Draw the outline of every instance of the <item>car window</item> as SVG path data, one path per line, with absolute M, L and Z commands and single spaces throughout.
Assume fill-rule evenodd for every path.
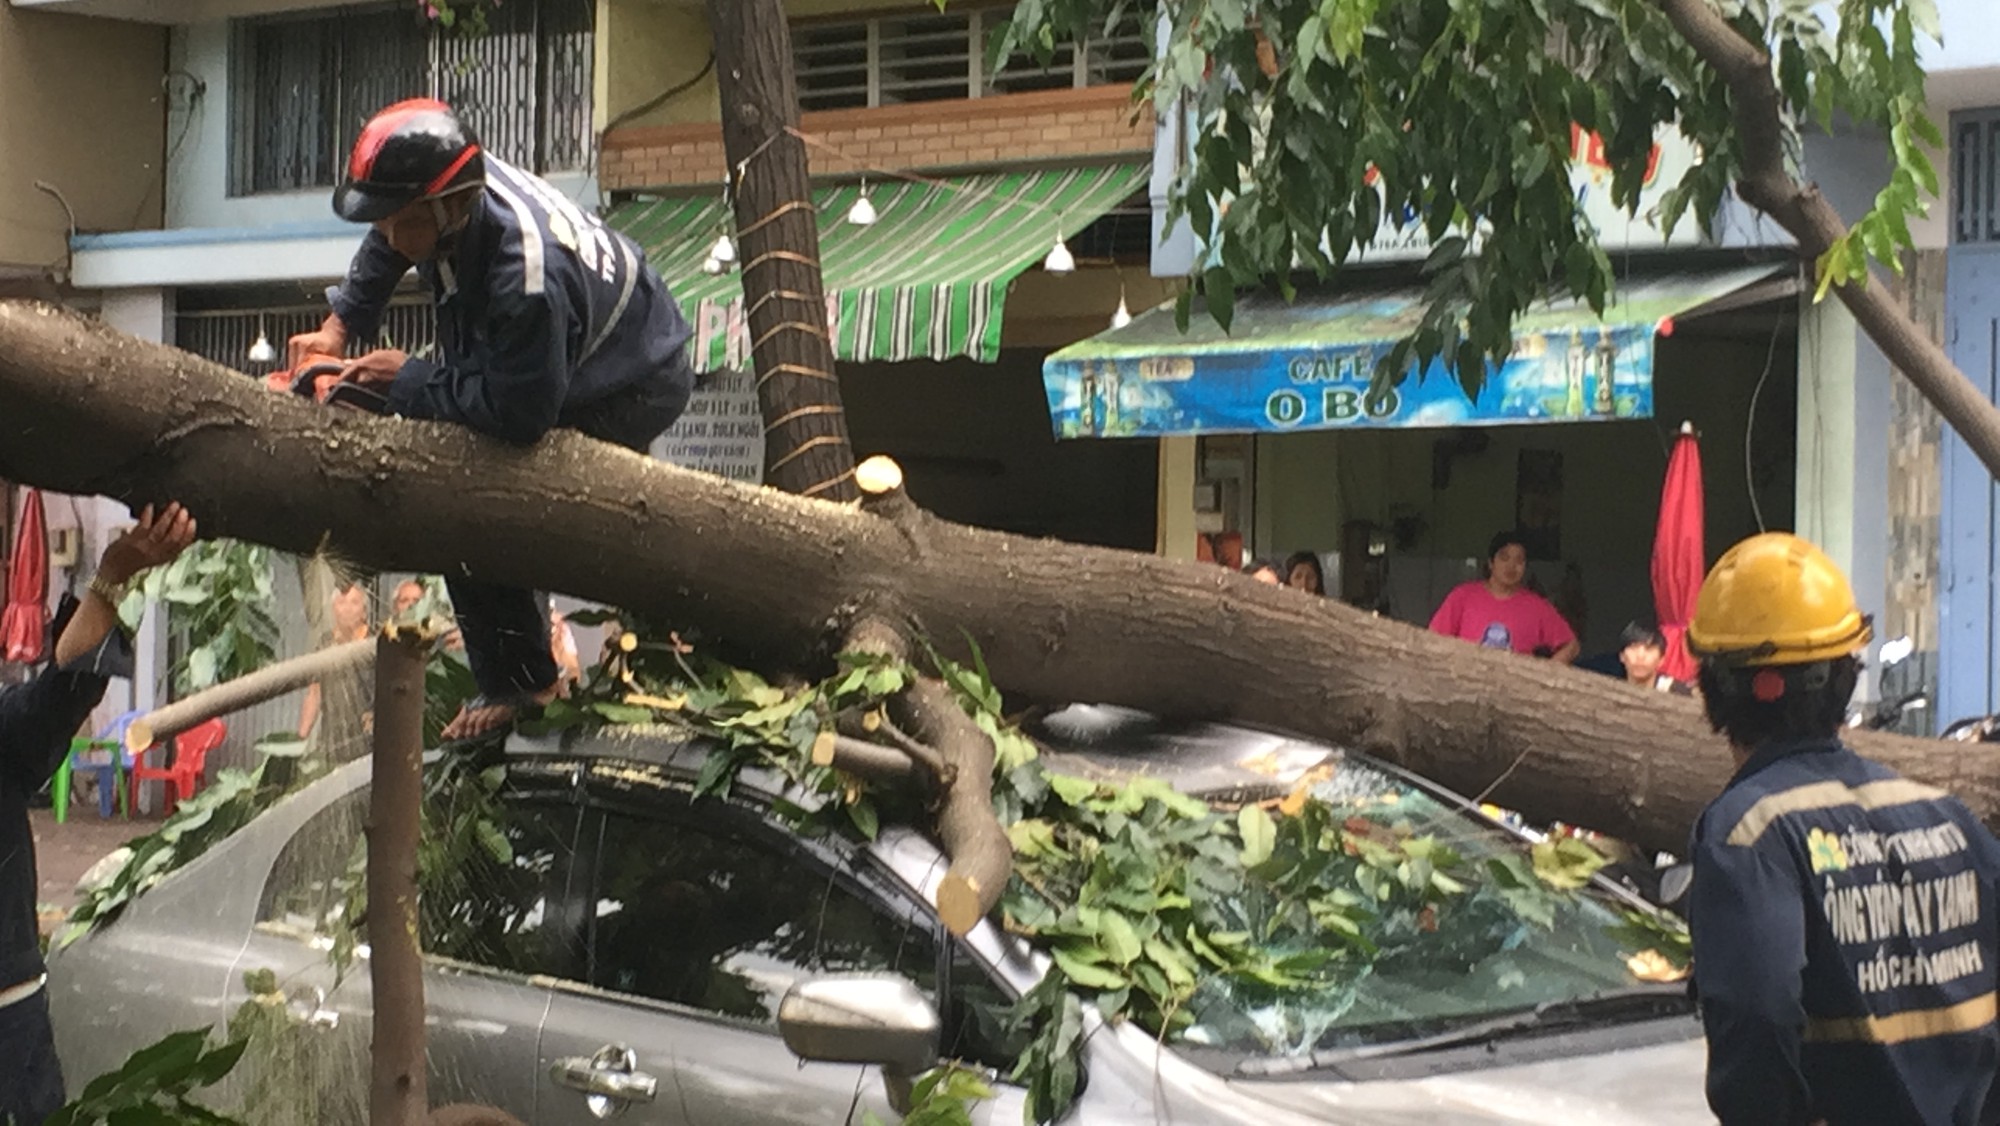
M 580 817 L 579 807 L 570 803 L 505 799 L 495 805 L 490 834 L 476 825 L 461 826 L 476 847 L 456 847 L 450 863 L 427 862 L 420 911 L 421 938 L 425 952 L 512 973 L 578 977 L 583 951 L 581 920 L 564 911 Z M 370 788 L 364 786 L 315 814 L 281 849 L 260 896 L 259 929 L 306 940 L 336 937 L 347 918 L 360 913 L 365 859 L 364 836 Z M 436 829 L 443 810 L 434 805 L 426 811 L 426 849 L 440 847 Z M 365 923 L 354 928 L 356 941 L 366 941 Z
M 592 929 L 591 984 L 775 1029 L 779 1003 L 794 981 L 842 971 L 901 973 L 935 999 L 938 949 L 930 924 L 918 917 L 899 917 L 871 903 L 861 876 L 836 868 L 781 835 L 755 815 L 717 800 L 663 808 L 651 816 L 615 811 L 604 814 Z

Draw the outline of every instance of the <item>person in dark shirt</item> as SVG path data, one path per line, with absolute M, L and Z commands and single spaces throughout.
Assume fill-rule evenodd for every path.
M 1995 916 L 2000 844 L 1957 798 L 1856 755 L 1837 739 L 1872 630 L 1843 574 L 1818 548 L 1794 536 L 1768 533 L 1742 542 L 1723 555 L 1699 593 L 1689 636 L 1708 720 L 1732 745 L 1737 769 L 1726 789 L 1701 815 L 1692 838 L 1694 874 L 1690 905 L 1694 979 L 1708 1042 L 1707 1099 L 1724 1126 L 1974 1126 L 2000 1064 L 1995 991 L 2000 982 L 2000 917 Z
M 1621 648 L 1618 656 L 1627 682 L 1642 688 L 1684 696 L 1693 695 L 1693 686 L 1662 673 L 1667 644 L 1664 635 L 1649 623 L 1634 620 L 1626 626 L 1621 635 Z
M 196 523 L 176 504 L 156 515 L 149 506 L 134 527 L 107 547 L 83 602 L 67 604 L 58 620 L 52 664 L 32 681 L 0 690 L 0 1122 L 37 1126 L 64 1103 L 64 1081 L 56 1058 L 44 984 L 46 970 L 40 950 L 36 905 L 39 887 L 27 804 L 67 755 L 72 737 L 101 700 L 109 679 L 100 671 L 115 660 L 112 651 L 124 644 L 116 609 L 124 585 L 145 569 L 171 561 L 194 540 Z
M 361 130 L 333 207 L 343 219 L 371 224 L 344 282 L 329 293 L 332 312 L 317 331 L 292 338 L 288 352 L 295 367 L 311 354 L 344 356 L 349 339 L 373 337 L 396 287 L 414 265 L 435 299 L 441 357 L 435 362 L 391 349 L 374 350 L 349 363 L 340 378 L 380 393 L 397 416 L 455 422 L 516 445 L 534 444 L 553 428 L 567 428 L 642 451 L 682 414 L 695 383 L 686 347 L 693 333 L 665 285 L 636 245 L 542 180 L 483 151 L 477 139 L 444 102 L 417 98 L 382 109 Z M 545 600 L 531 591 L 493 585 L 480 575 L 486 561 L 467 559 L 446 578 L 479 694 L 443 732 L 451 739 L 481 736 L 552 700 L 559 685 Z

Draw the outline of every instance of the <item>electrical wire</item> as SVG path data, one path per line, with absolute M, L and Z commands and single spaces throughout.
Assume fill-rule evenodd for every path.
M 1745 484 L 1755 520 L 1760 533 L 1768 531 L 1757 494 L 1753 470 L 1752 450 L 1757 407 L 1762 391 L 1774 365 L 1776 345 L 1782 330 L 1782 319 L 1775 319 L 1765 365 L 1751 396 L 1745 425 L 1744 448 Z
M 600 133 L 600 138 L 626 123 L 653 111 L 673 98 L 693 88 L 712 72 L 716 64 L 716 56 L 711 49 L 703 66 L 691 77 L 670 87 L 645 103 L 623 112 L 609 121 Z

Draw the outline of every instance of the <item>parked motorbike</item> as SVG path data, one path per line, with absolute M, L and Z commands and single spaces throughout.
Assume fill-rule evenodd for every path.
M 1929 692 L 1923 688 L 1896 699 L 1881 701 L 1871 710 L 1855 709 L 1849 712 L 1845 725 L 1850 729 L 1883 730 L 1898 726 L 1910 713 L 1930 708 Z M 1881 645 L 1878 656 L 1884 678 L 1893 669 L 1909 658 L 1914 651 L 1914 643 L 1907 637 L 1901 637 Z
M 1946 728 L 1941 737 L 1946 740 L 1971 743 L 2000 743 L 2000 714 L 1977 717 L 1970 717 L 1957 721 Z

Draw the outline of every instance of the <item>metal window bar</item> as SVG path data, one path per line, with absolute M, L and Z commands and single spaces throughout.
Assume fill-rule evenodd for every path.
M 2000 192 L 2000 117 L 1986 121 L 1984 143 L 1981 149 L 1975 174 L 1981 182 L 1981 197 L 1985 205 L 1983 209 L 1984 224 L 1977 237 L 1982 241 L 2000 241 L 2000 199 L 1996 199 L 1996 192 Z
M 290 336 L 315 330 L 327 316 L 324 306 L 292 306 L 277 308 L 188 312 L 175 317 L 175 345 L 184 351 L 259 378 L 281 365 L 286 342 Z M 375 338 L 351 343 L 350 354 L 376 347 L 394 347 L 416 355 L 436 353 L 436 325 L 434 309 L 429 302 L 404 300 L 392 303 L 385 313 L 380 331 Z M 247 355 L 260 332 L 276 347 L 281 358 L 273 363 L 252 363 Z
M 432 95 L 453 102 L 488 148 L 504 159 L 543 172 L 587 168 L 594 149 L 591 106 L 594 57 L 594 10 L 591 0 L 523 0 L 494 9 L 486 35 L 443 34 L 407 4 L 369 5 L 301 16 L 262 17 L 236 21 L 232 32 L 231 191 L 236 194 L 330 186 L 367 117 L 381 107 L 409 96 Z
M 1954 243 L 2000 243 L 2000 107 L 1954 114 L 1948 135 L 1951 141 L 1951 238 Z
M 1976 217 L 1984 213 L 1984 197 L 1976 171 L 1981 167 L 1980 155 L 1982 130 L 1976 122 L 1960 121 L 1952 132 L 1954 205 L 1953 241 L 1963 243 L 1980 241 Z
M 808 111 L 857 108 L 1045 90 L 1129 83 L 1138 79 L 1152 62 L 1152 43 L 1136 10 L 1125 13 L 1111 33 L 1089 39 L 1080 51 L 1075 43 L 1058 44 L 1047 66 L 1028 51 L 1016 52 L 989 74 L 988 42 L 1012 9 L 1010 5 L 969 5 L 939 14 L 881 16 L 862 19 L 802 22 L 793 28 L 794 65 L 801 106 Z

